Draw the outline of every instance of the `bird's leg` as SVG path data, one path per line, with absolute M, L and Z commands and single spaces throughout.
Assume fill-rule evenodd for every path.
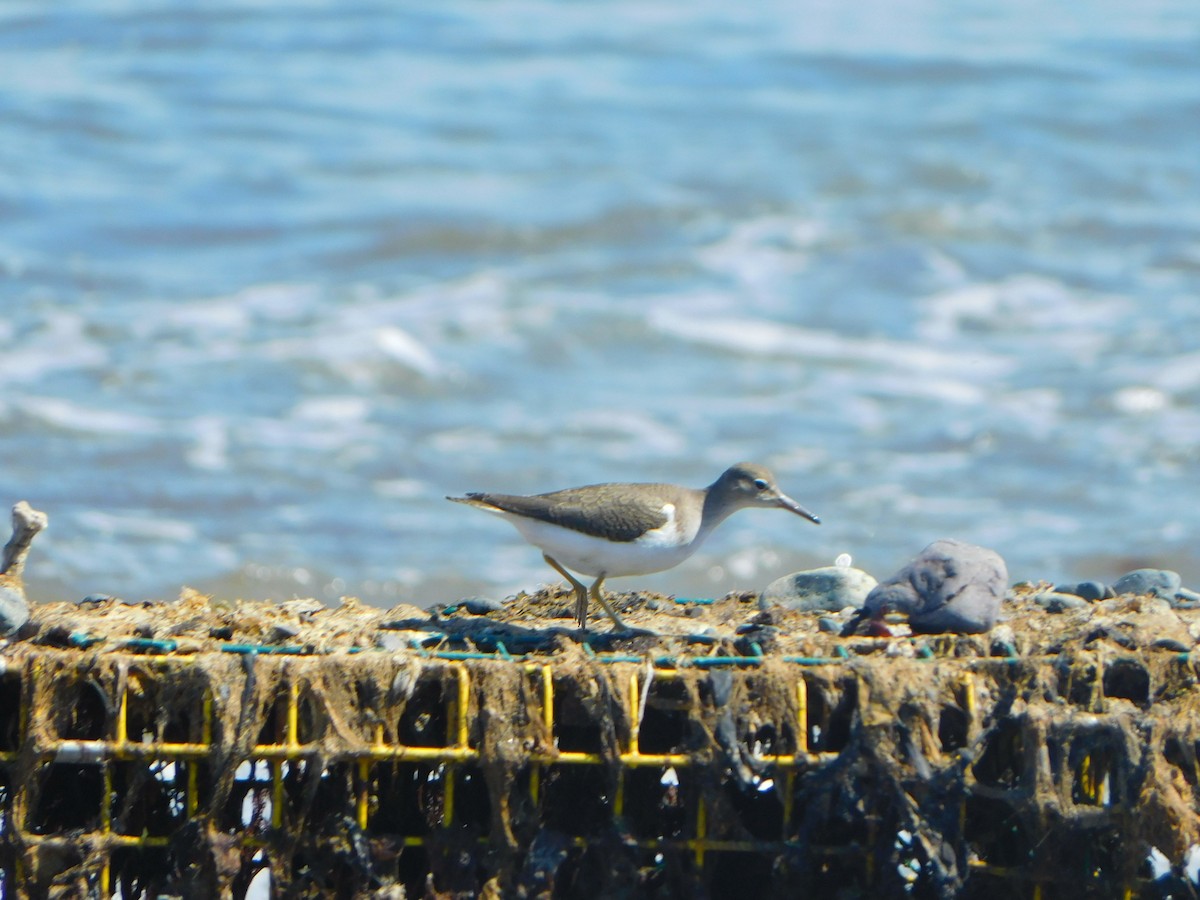
M 543 554 L 544 560 L 564 577 L 572 586 L 576 594 L 576 618 L 580 629 L 586 629 L 586 623 L 588 607 L 588 594 L 586 586 L 575 578 L 555 560 L 547 554 Z
M 590 594 L 603 608 L 606 613 L 612 620 L 617 630 L 622 631 L 627 631 L 629 630 L 622 620 L 612 607 L 605 599 L 602 594 L 600 588 L 604 580 L 604 576 L 600 576 L 591 587 Z

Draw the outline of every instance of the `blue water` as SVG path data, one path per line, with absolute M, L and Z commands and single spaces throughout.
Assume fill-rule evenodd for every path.
M 880 2 L 445 2 L 431 6 L 361 2 L 6 2 L 0 21 L 0 505 L 26 499 L 52 517 L 27 570 L 36 597 L 173 596 L 183 583 L 235 596 L 354 595 L 385 605 L 532 589 L 553 575 L 507 525 L 442 499 L 467 490 L 539 491 L 604 480 L 670 480 L 702 486 L 739 458 L 770 463 L 787 491 L 823 516 L 820 529 L 778 513 L 741 513 L 678 570 L 613 584 L 705 596 L 748 587 L 843 554 L 882 577 L 939 536 L 982 542 L 1005 555 L 1013 578 L 1106 578 L 1140 564 L 1168 565 L 1200 588 L 1200 149 L 1200 7 L 1192 0 L 1087 4 Z

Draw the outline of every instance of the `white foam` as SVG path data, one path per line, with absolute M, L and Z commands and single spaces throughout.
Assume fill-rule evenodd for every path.
M 173 305 L 158 316 L 141 316 L 135 322 L 135 330 L 152 335 L 169 327 L 185 331 L 193 338 L 225 336 L 241 332 L 247 329 L 251 321 L 250 311 L 238 297 L 208 299 Z
M 1028 433 L 1039 439 L 1049 439 L 1062 424 L 1064 400 L 1061 391 L 1051 388 L 1035 388 L 1004 393 L 993 397 L 994 409 L 1003 413 L 1003 419 L 1007 425 L 1020 425 Z
M 1115 323 L 1125 315 L 1131 305 L 1127 298 L 1109 295 L 1099 295 L 1072 289 L 1053 279 L 1025 274 L 995 282 L 971 284 L 928 296 L 917 302 L 920 319 L 917 332 L 928 341 L 952 342 L 981 333 L 1042 334 L 1052 338 L 1056 349 L 1077 354 L 1096 353 L 1103 349 Z
M 188 424 L 188 429 L 192 434 L 194 444 L 184 452 L 185 459 L 192 467 L 207 471 L 223 471 L 229 469 L 229 433 L 227 424 L 224 418 L 216 415 L 195 416 Z
M 389 358 L 430 379 L 435 379 L 441 374 L 442 366 L 429 350 L 406 331 L 394 326 L 378 328 L 374 334 L 374 343 Z
M 263 344 L 260 352 L 267 359 L 280 364 L 322 365 L 355 387 L 365 389 L 376 387 L 382 379 L 396 372 L 397 367 L 424 379 L 435 380 L 446 374 L 443 366 L 426 344 L 398 326 L 343 321 L 324 323 L 307 336 L 281 338 Z
M 177 543 L 195 543 L 197 536 L 196 527 L 189 522 L 172 519 L 150 512 L 141 515 L 128 513 L 110 513 L 97 510 L 82 510 L 75 513 L 75 520 L 83 528 L 94 531 L 106 536 L 120 536 L 124 538 L 151 539 Z
M 1170 403 L 1169 397 L 1161 391 L 1152 387 L 1135 385 L 1120 389 L 1113 393 L 1112 398 L 1113 407 L 1119 412 L 1129 415 L 1143 416 L 1159 412 L 1165 409 Z
M 109 362 L 109 351 L 87 334 L 88 324 L 79 314 L 53 311 L 40 321 L 38 326 L 18 336 L 12 335 L 13 344 L 0 352 L 0 383 L 22 384 L 40 381 L 52 374 L 67 371 L 92 369 L 104 366 Z
M 808 250 L 824 232 L 819 223 L 784 217 L 766 217 L 736 224 L 724 239 L 701 249 L 697 255 L 699 262 L 714 271 L 726 274 L 746 285 L 759 290 L 773 290 L 781 287 L 787 278 L 805 269 L 809 260 Z
M 374 440 L 373 431 L 368 425 L 354 426 L 351 421 L 343 421 L 336 427 L 329 427 L 326 423 L 315 420 L 298 421 L 291 419 L 256 417 L 239 420 L 234 433 L 242 445 L 270 450 L 281 449 L 289 450 L 330 451 L 348 447 L 358 442 L 366 443 Z
M 626 458 L 629 445 L 636 446 L 638 455 L 675 457 L 686 452 L 689 446 L 686 436 L 653 416 L 628 409 L 614 408 L 591 408 L 574 412 L 569 418 L 569 426 L 574 433 L 597 435 L 603 438 L 615 438 L 620 445 L 616 450 L 618 458 Z
M 427 486 L 421 481 L 414 479 L 385 479 L 376 481 L 372 485 L 373 490 L 377 495 L 390 499 L 412 499 L 424 496 L 427 492 Z
M 322 395 L 303 399 L 294 406 L 291 412 L 293 418 L 309 422 L 323 422 L 333 424 L 344 424 L 365 421 L 370 414 L 371 406 L 367 399 L 353 395 Z
M 757 356 L 778 356 L 813 361 L 871 364 L 895 369 L 934 372 L 968 370 L 977 377 L 993 377 L 1007 373 L 1015 367 L 1011 360 L 973 347 L 960 351 L 886 339 L 850 337 L 832 332 L 803 328 L 763 319 L 714 317 L 710 318 L 690 317 L 674 313 L 655 312 L 650 317 L 651 324 L 665 333 L 706 345 Z
M 1149 377 L 1158 388 L 1171 393 L 1180 393 L 1189 392 L 1200 388 L 1200 352 L 1192 352 L 1165 359 Z
M 27 415 L 64 430 L 96 434 L 123 435 L 154 435 L 161 431 L 160 423 L 155 419 L 137 414 L 97 408 L 56 397 L 44 396 L 26 396 L 15 398 L 12 402 L 14 407 L 18 408 Z

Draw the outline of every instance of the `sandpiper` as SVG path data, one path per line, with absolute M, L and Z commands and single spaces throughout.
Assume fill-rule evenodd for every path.
M 744 462 L 729 467 L 715 482 L 703 490 L 661 483 L 605 483 L 528 496 L 472 492 L 463 497 L 447 497 L 500 515 L 513 524 L 527 541 L 543 551 L 544 560 L 568 580 L 576 592 L 576 615 L 580 628 L 586 628 L 589 596 L 598 602 L 620 631 L 628 629 L 601 593 L 600 588 L 607 577 L 647 574 L 672 568 L 693 554 L 717 525 L 737 510 L 749 507 L 783 508 L 819 524 L 819 518 L 778 489 L 773 473 L 761 465 Z M 595 577 L 590 591 L 567 570 Z

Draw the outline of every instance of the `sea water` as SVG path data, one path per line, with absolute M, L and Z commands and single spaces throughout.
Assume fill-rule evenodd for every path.
M 210 3 L 6 0 L 0 21 L 0 505 L 26 499 L 51 517 L 27 569 L 35 598 L 173 597 L 183 583 L 233 596 L 355 595 L 381 605 L 503 595 L 557 578 L 506 524 L 442 498 L 470 490 L 533 492 L 614 479 L 704 485 L 741 458 L 770 464 L 786 491 L 823 517 L 821 528 L 779 512 L 741 512 L 694 558 L 671 572 L 611 584 L 711 597 L 846 554 L 882 578 L 935 538 L 954 537 L 997 549 L 1014 579 L 1107 579 L 1135 565 L 1169 566 L 1200 588 L 1200 7 L 1192 0 L 1085 4 L 880 2 L 663 3 L 644 0 L 414 4 L 233 0 Z

